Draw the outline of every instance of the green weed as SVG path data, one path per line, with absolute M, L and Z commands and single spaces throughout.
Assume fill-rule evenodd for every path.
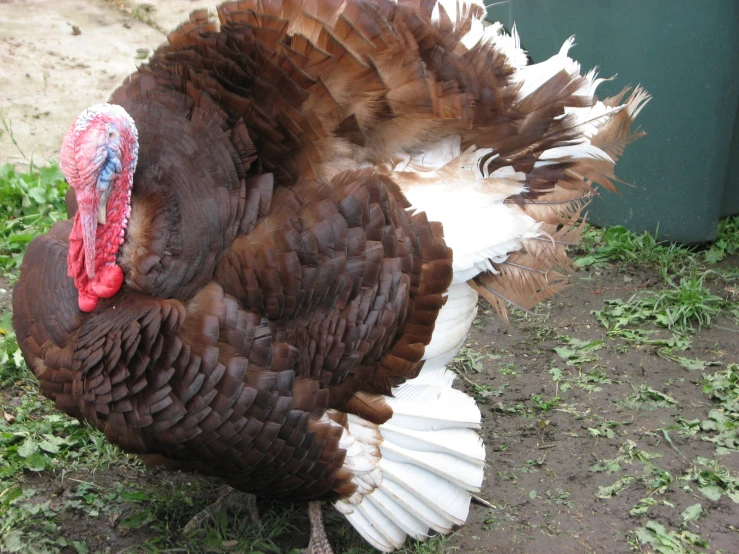
M 16 336 L 12 326 L 10 311 L 6 311 L 0 318 L 0 387 L 4 387 L 10 383 L 20 380 L 30 381 L 33 377 L 23 361 L 22 354 L 16 340 Z
M 598 356 L 594 352 L 604 347 L 603 341 L 599 339 L 587 341 L 564 336 L 566 337 L 560 337 L 566 342 L 567 346 L 555 347 L 554 351 L 564 360 L 566 365 L 579 367 L 585 363 L 594 362 L 598 360 Z
M 653 497 L 647 497 L 638 500 L 636 505 L 629 511 L 630 515 L 634 516 L 638 516 L 647 513 L 650 508 L 658 504 L 658 500 Z
M 725 455 L 739 452 L 739 366 L 731 363 L 725 370 L 717 372 L 711 375 L 704 375 L 702 379 L 703 386 L 702 392 L 710 397 L 714 403 L 714 407 L 710 409 L 705 420 L 697 419 L 687 420 L 679 415 L 676 419 L 676 424 L 666 428 L 668 430 L 676 429 L 681 436 L 692 437 L 700 435 L 700 440 L 716 444 L 716 455 Z
M 546 412 L 551 410 L 558 405 L 561 400 L 561 398 L 555 396 L 549 400 L 545 399 L 543 395 L 537 395 L 532 395 L 531 398 L 534 409 L 542 412 Z
M 739 254 L 739 216 L 724 218 L 719 223 L 717 237 L 713 243 L 704 253 L 705 260 L 709 263 L 718 263 L 728 256 Z
M 599 322 L 611 332 L 614 330 L 650 322 L 673 331 L 682 333 L 709 325 L 722 311 L 726 306 L 725 300 L 711 292 L 704 286 L 707 273 L 699 275 L 694 271 L 687 277 L 681 277 L 678 284 L 668 281 L 669 288 L 662 291 L 651 291 L 637 293 L 628 300 L 619 299 L 607 300 L 602 310 L 593 312 Z
M 622 400 L 614 401 L 619 405 L 632 410 L 653 410 L 659 408 L 664 408 L 678 405 L 678 401 L 665 393 L 656 390 L 643 383 L 637 387 L 633 387 L 634 392 Z
M 711 433 L 711 435 L 702 437 L 702 441 L 713 442 L 716 446 L 716 455 L 723 455 L 739 452 L 739 365 L 731 364 L 724 370 L 711 375 L 704 375 L 703 380 L 704 384 L 702 392 L 709 395 L 717 407 L 709 411 L 708 419 L 700 423 L 702 430 Z
M 715 502 L 725 495 L 735 503 L 739 504 L 739 478 L 731 473 L 729 469 L 719 464 L 715 460 L 699 457 L 695 461 L 692 468 L 688 472 L 682 479 L 687 482 L 691 482 L 696 484 L 700 492 L 708 499 Z
M 86 554 L 89 550 L 85 541 L 71 541 L 60 535 L 58 518 L 59 510 L 51 505 L 51 499 L 32 502 L 37 493 L 36 489 L 23 489 L 17 485 L 0 492 L 0 510 L 2 514 L 0 521 L 0 551 L 11 553 L 59 553 L 64 547 L 72 548 L 79 554 Z
M 0 267 L 5 273 L 14 271 L 20 266 L 25 248 L 36 235 L 46 232 L 54 222 L 67 218 L 64 203 L 67 186 L 63 174 L 57 165 L 46 167 L 36 167 L 32 164 L 27 172 L 18 172 L 12 164 L 0 165 Z
M 592 370 L 581 375 L 577 378 L 574 381 L 577 386 L 589 392 L 598 392 L 602 391 L 602 386 L 610 385 L 616 382 L 607 377 L 606 373 L 600 368 L 596 366 Z
M 599 438 L 613 438 L 616 436 L 616 432 L 614 429 L 618 426 L 617 422 L 607 421 L 609 422 L 604 422 L 597 426 L 588 428 L 587 429 L 591 437 L 598 439 Z
M 703 371 L 707 367 L 713 365 L 720 365 L 719 362 L 713 361 L 705 361 L 695 358 L 688 358 L 674 354 L 670 348 L 662 348 L 657 350 L 657 354 L 666 359 L 668 359 L 677 363 L 684 368 L 690 371 Z
M 582 235 L 581 251 L 586 254 L 575 260 L 575 264 L 582 268 L 602 265 L 608 263 L 627 263 L 635 265 L 648 265 L 667 270 L 676 267 L 682 267 L 690 263 L 694 255 L 690 249 L 671 243 L 660 242 L 656 237 L 646 232 L 639 236 L 620 225 L 605 229 L 600 229 L 593 227 L 588 227 Z
M 474 397 L 477 402 L 486 402 L 489 398 L 494 397 L 499 397 L 503 395 L 507 387 L 508 389 L 508 384 L 504 384 L 495 388 L 491 385 L 474 385 L 473 388 Z
M 80 466 L 94 468 L 122 462 L 130 464 L 136 463 L 134 458 L 123 453 L 116 447 L 107 442 L 103 434 L 84 424 L 57 412 L 54 408 L 52 402 L 32 394 L 27 393 L 22 396 L 22 401 L 17 408 L 5 407 L 4 417 L 0 421 L 0 484 L 8 479 L 19 480 L 25 471 L 38 472 L 63 466 L 67 471 Z
M 668 531 L 663 525 L 656 521 L 650 520 L 645 526 L 637 530 L 636 534 L 641 544 L 652 546 L 657 552 L 664 554 L 689 554 L 694 552 L 693 547 L 708 548 L 708 543 L 699 536 L 686 530 L 676 531 Z
M 483 371 L 485 361 L 500 359 L 500 356 L 487 353 L 482 353 L 468 346 L 464 346 L 460 350 L 452 362 L 452 367 L 456 369 L 459 372 L 468 373 L 470 372 L 479 373 Z
M 615 458 L 599 460 L 597 463 L 592 465 L 589 469 L 591 472 L 598 473 L 602 472 L 607 474 L 611 474 L 622 470 L 621 463 L 626 463 L 626 458 L 623 456 L 619 456 Z
M 623 476 L 611 485 L 605 486 L 599 486 L 599 490 L 596 494 L 597 497 L 603 499 L 608 499 L 618 495 L 629 487 L 637 478 L 633 476 Z

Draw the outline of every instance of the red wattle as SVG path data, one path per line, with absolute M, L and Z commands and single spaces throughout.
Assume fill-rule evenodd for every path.
M 124 280 L 124 275 L 122 270 L 118 265 L 112 264 L 103 267 L 95 276 L 91 283 L 92 290 L 101 298 L 109 298 L 115 295 L 120 289 Z
M 84 312 L 92 312 L 96 307 L 98 303 L 99 299 L 97 296 L 87 294 L 87 293 L 79 290 L 78 299 L 78 305 L 80 310 Z

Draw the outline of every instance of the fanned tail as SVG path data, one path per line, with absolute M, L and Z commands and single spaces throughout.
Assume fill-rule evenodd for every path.
M 380 551 L 389 552 L 402 546 L 408 536 L 424 541 L 432 532 L 449 533 L 454 527 L 465 523 L 469 511 L 470 493 L 478 491 L 482 483 L 485 463 L 485 447 L 475 430 L 480 428 L 481 414 L 473 399 L 461 391 L 451 388 L 455 375 L 445 367 L 454 356 L 465 339 L 470 325 L 476 313 L 477 295 L 465 282 L 450 286 L 447 301 L 437 319 L 434 334 L 424 356 L 425 364 L 418 377 L 394 389 L 392 397 L 383 397 L 393 410 L 393 417 L 379 426 L 351 414 L 344 423 L 341 446 L 348 451 L 345 466 L 353 468 L 357 490 L 351 497 L 336 501 L 335 506 L 368 542 Z
M 474 10 L 453 9 L 454 2 L 440 2 L 431 16 L 439 35 L 427 52 L 419 39 L 420 53 L 429 68 L 454 79 L 458 92 L 475 100 L 471 127 L 450 124 L 418 147 L 396 153 L 390 174 L 414 208 L 443 224 L 445 242 L 453 249 L 454 280 L 436 323 L 431 343 L 425 348 L 425 364 L 419 376 L 392 390 L 394 396 L 383 398 L 393 411 L 393 417 L 379 426 L 351 416 L 343 434 L 351 455 L 363 457 L 367 472 L 354 478 L 359 487 L 352 497 L 338 501 L 335 506 L 370 543 L 384 552 L 400 547 L 407 536 L 424 540 L 432 530 L 444 534 L 467 519 L 471 494 L 481 486 L 486 452 L 477 432 L 482 417 L 472 398 L 451 387 L 455 375 L 445 367 L 463 344 L 476 313 L 478 292 L 507 320 L 507 304 L 528 310 L 567 285 L 566 272 L 571 266 L 566 247 L 579 242 L 586 203 L 596 193 L 595 184 L 614 191 L 614 164 L 626 145 L 643 133 L 631 131 L 632 122 L 650 97 L 639 87 L 599 102 L 594 93 L 602 80 L 593 71 L 581 76 L 579 64 L 567 56 L 573 40 L 568 40 L 557 55 L 539 64 L 529 65 L 515 31 L 506 35 L 500 25 L 483 26 Z
M 499 26 L 490 26 L 477 33 L 481 41 L 468 52 L 487 53 L 487 58 L 509 72 L 499 103 L 489 109 L 501 111 L 499 116 L 469 130 L 426 145 L 425 150 L 405 156 L 392 173 L 415 208 L 428 212 L 429 219 L 443 222 L 447 244 L 454 250 L 455 283 L 465 279 L 507 320 L 506 304 L 528 310 L 566 286 L 565 272 L 571 267 L 566 248 L 580 240 L 583 208 L 596 192 L 596 183 L 614 192 L 614 165 L 626 145 L 643 135 L 642 131 L 631 132 L 632 123 L 650 97 L 640 86 L 601 101 L 594 94 L 601 81 L 594 70 L 581 76 L 579 64 L 567 56 L 574 39 L 567 40 L 558 54 L 539 64 L 523 65 L 525 58 L 515 31 L 507 36 Z

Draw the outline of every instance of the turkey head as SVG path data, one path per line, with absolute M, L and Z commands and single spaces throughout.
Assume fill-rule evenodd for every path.
M 77 119 L 63 141 L 60 157 L 60 166 L 75 194 L 78 207 L 69 239 L 68 274 L 72 278 L 79 293 L 78 302 L 80 310 L 87 312 L 94 310 L 100 298 L 110 298 L 118 292 L 123 283 L 124 275 L 116 260 L 130 214 L 131 189 L 138 156 L 138 136 L 134 121 L 121 106 L 100 103 L 85 110 Z

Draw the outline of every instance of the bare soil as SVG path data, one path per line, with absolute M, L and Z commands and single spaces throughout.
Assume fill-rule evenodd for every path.
M 476 348 L 503 355 L 502 359 L 486 364 L 490 369 L 472 377 L 476 382 L 507 387 L 502 395 L 481 405 L 489 465 L 484 495 L 497 509 L 477 507 L 458 541 L 461 552 L 537 553 L 542 552 L 627 552 L 635 549 L 626 541 L 629 533 L 646 522 L 645 516 L 633 517 L 628 512 L 649 493 L 644 484 L 636 483 L 609 500 L 595 497 L 599 486 L 611 485 L 623 474 L 641 476 L 642 464 L 636 463 L 612 475 L 588 469 L 600 460 L 616 458 L 627 439 L 636 442 L 639 449 L 662 456 L 652 461 L 675 477 L 686 474 L 696 456 L 713 457 L 713 444 L 669 432 L 673 445 L 666 441 L 661 429 L 674 425 L 677 417 L 705 420 L 711 403 L 701 391 L 700 372 L 690 372 L 674 362 L 656 355 L 656 347 L 635 347 L 619 339 L 608 339 L 590 311 L 602 309 L 605 299 L 628 298 L 635 292 L 661 280 L 658 275 L 639 269 L 623 268 L 592 275 L 581 272 L 572 277 L 573 286 L 550 303 L 545 323 L 533 326 L 527 321 L 512 321 L 508 327 L 491 313 L 480 317 L 468 340 Z M 549 370 L 556 366 L 574 378 L 598 365 L 614 383 L 592 392 L 575 387 L 561 394 L 562 401 L 552 410 L 527 420 L 509 410 L 512 405 L 528 402 L 532 395 L 555 396 L 555 385 Z M 736 325 L 726 319 L 694 336 L 690 357 L 730 363 L 739 361 Z M 700 534 L 711 545 L 710 551 L 738 552 L 739 536 L 728 527 L 739 522 L 738 506 L 725 498 L 710 507 L 710 517 L 700 522 Z M 564 335 L 584 340 L 604 339 L 607 347 L 596 352 L 600 360 L 569 369 L 552 349 L 561 345 L 555 335 Z M 649 510 L 648 519 L 657 519 L 675 529 L 681 528 L 683 509 L 704 499 L 682 491 L 677 480 L 668 488 L 665 497 L 674 507 L 659 503 Z M 643 383 L 678 400 L 677 406 L 633 411 L 617 404 Z M 588 430 L 613 421 L 614 438 L 594 438 Z M 720 462 L 735 472 L 739 470 L 739 456 L 720 457 Z M 495 368 L 513 363 L 518 376 L 501 375 Z M 527 460 L 542 460 L 530 472 L 526 472 Z

